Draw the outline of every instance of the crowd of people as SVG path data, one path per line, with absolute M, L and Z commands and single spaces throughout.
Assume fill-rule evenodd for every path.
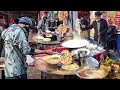
M 6 79 L 27 79 L 27 68 L 26 59 L 26 55 L 32 55 L 36 53 L 42 53 L 53 54 L 52 50 L 46 50 L 34 49 L 30 47 L 28 40 L 28 35 L 29 37 L 31 32 L 31 35 L 33 31 L 33 27 L 31 19 L 28 17 L 22 17 L 20 18 L 15 20 L 15 24 L 12 25 L 8 27 L 9 26 L 5 26 L 3 32 L 1 29 L 0 32 L 0 53 L 1 57 L 0 59 L 0 63 L 5 63 L 4 73 Z M 108 23 L 104 18 L 104 16 L 105 12 L 102 12 L 102 13 L 98 11 L 99 12 L 95 12 L 95 20 L 90 25 L 89 22 L 85 19 L 84 15 L 79 21 L 79 33 L 89 33 L 84 35 L 86 36 L 84 38 L 88 39 L 93 43 L 95 43 L 102 46 L 106 49 L 108 45 L 107 41 L 109 36 L 110 35 L 115 33 L 116 33 L 117 30 L 115 26 L 111 24 L 109 26 Z M 57 22 L 57 26 L 54 22 L 52 22 L 53 24 L 51 28 L 51 23 L 46 15 L 42 17 L 42 18 L 38 23 L 37 27 L 38 33 L 43 35 L 44 36 L 45 36 L 47 28 L 52 31 L 54 32 L 57 27 L 61 22 Z M 94 38 L 91 39 L 90 36 L 90 29 L 92 29 L 93 27 L 95 32 L 94 34 Z M 113 49 L 115 45 L 114 45 L 110 47 Z M 101 14 L 103 14 L 103 16 L 101 19 Z M 47 27 L 46 28 L 46 23 L 49 26 Z M 113 33 L 113 29 L 115 32 Z

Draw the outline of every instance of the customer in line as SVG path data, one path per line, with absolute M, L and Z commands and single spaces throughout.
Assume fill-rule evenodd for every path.
M 45 53 L 50 54 L 54 53 L 50 50 L 45 50 L 33 49 L 30 47 L 28 42 L 26 36 L 25 32 L 28 32 L 24 29 L 27 27 L 27 28 L 32 26 L 32 22 L 30 18 L 28 17 L 21 17 L 19 20 L 18 24 L 14 24 L 9 27 L 9 28 L 2 32 L 2 35 L 1 35 L 5 43 L 5 69 L 4 67 L 5 73 L 5 78 L 8 79 L 27 79 L 27 70 L 26 55 L 33 55 L 34 53 L 38 54 L 36 53 Z

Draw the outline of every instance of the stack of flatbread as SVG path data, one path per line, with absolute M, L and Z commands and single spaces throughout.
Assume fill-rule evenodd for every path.
M 72 62 L 72 56 L 74 55 L 67 50 L 63 50 L 61 53 L 60 58 L 61 63 L 65 65 L 71 64 Z
M 58 16 L 59 20 L 61 21 L 67 19 L 68 16 L 68 12 L 66 11 L 59 11 Z
M 58 27 L 58 31 L 61 36 L 63 36 L 64 32 L 65 34 L 67 30 L 67 26 L 63 24 L 60 24 Z

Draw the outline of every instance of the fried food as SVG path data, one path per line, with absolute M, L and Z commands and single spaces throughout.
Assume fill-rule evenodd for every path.
M 73 59 L 72 58 L 73 54 L 71 53 L 67 50 L 63 50 L 61 53 L 60 58 L 61 63 L 63 63 L 65 65 L 71 64 Z
M 60 24 L 58 27 L 58 31 L 61 36 L 63 36 L 64 32 L 65 34 L 67 30 L 67 26 L 63 24 Z
M 101 64 L 106 66 L 110 66 L 116 62 L 108 57 L 106 59 L 101 61 Z
M 49 56 L 46 56 L 42 58 L 48 63 L 51 64 L 56 64 L 60 63 L 60 56 L 58 55 L 53 55 Z
M 63 50 L 61 53 L 62 55 L 67 56 L 72 56 L 73 54 L 67 50 Z
M 71 64 L 72 62 L 72 57 L 68 56 L 60 56 L 60 60 L 62 64 L 67 65 Z
M 111 66 L 100 65 L 100 69 L 105 70 L 107 72 L 111 71 Z
M 63 64 L 62 69 L 67 70 L 74 70 L 79 69 L 79 66 L 76 64 L 71 64 L 69 65 L 64 65 Z
M 68 12 L 66 11 L 59 11 L 58 16 L 59 20 L 61 21 L 65 19 L 67 19 L 68 15 Z

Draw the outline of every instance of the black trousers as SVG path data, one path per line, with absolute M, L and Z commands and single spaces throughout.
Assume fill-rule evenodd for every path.
M 2 79 L 5 79 L 4 70 L 0 71 L 2 72 Z
M 27 79 L 27 73 L 25 73 L 25 74 L 17 76 L 11 77 L 5 77 L 5 79 Z

